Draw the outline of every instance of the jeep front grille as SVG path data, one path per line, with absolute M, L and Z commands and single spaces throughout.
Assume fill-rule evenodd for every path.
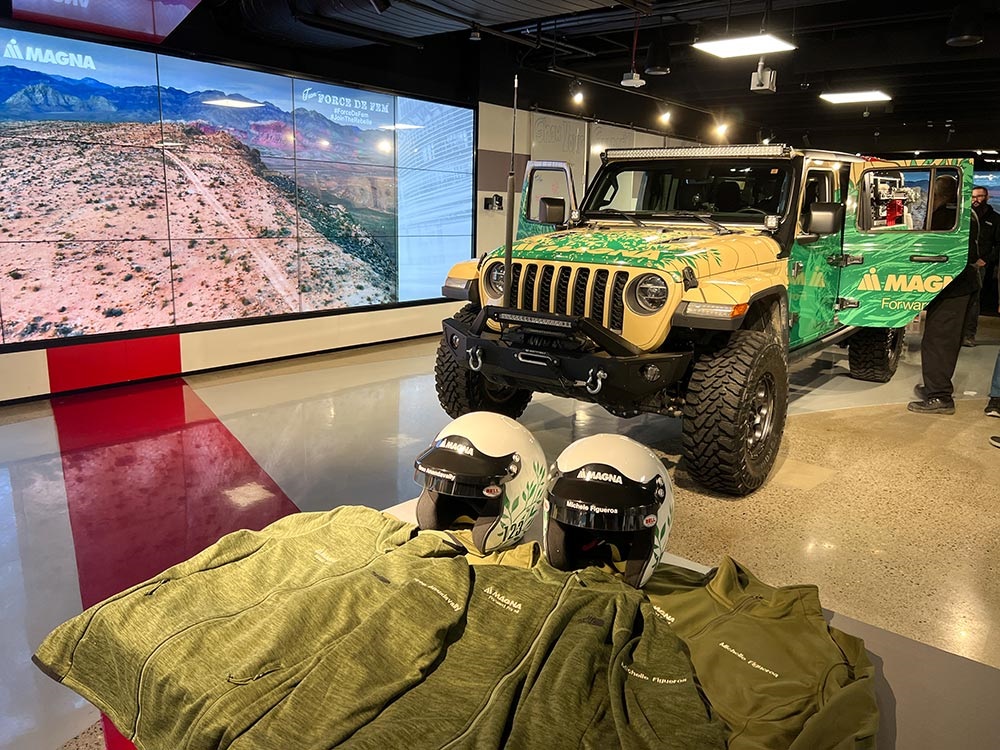
M 519 309 L 587 317 L 620 334 L 624 325 L 625 291 L 630 277 L 628 271 L 616 271 L 612 273 L 605 269 L 593 271 L 589 268 L 555 264 L 517 261 L 512 264 L 511 305 Z

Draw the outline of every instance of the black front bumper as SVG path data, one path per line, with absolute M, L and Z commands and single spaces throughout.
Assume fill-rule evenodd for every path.
M 443 321 L 444 344 L 461 366 L 479 372 L 489 380 L 500 384 L 572 397 L 601 404 L 628 405 L 638 402 L 683 378 L 692 357 L 690 352 L 644 354 L 614 333 L 585 318 L 492 307 L 485 307 L 471 325 L 453 318 Z M 585 351 L 574 350 L 566 345 L 583 338 L 592 345 Z M 498 334 L 487 327 L 486 322 L 491 319 L 500 323 L 502 331 Z M 528 346 L 521 342 L 530 339 L 536 345 Z

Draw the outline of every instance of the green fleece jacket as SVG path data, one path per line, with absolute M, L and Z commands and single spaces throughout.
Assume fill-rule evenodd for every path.
M 569 573 L 554 570 L 536 558 L 530 567 L 471 563 L 450 535 L 423 531 L 367 508 L 341 508 L 330 512 L 290 515 L 260 532 L 236 532 L 192 559 L 95 606 L 54 630 L 36 651 L 37 664 L 100 708 L 144 750 L 194 748 L 369 748 L 632 747 L 722 748 L 725 729 L 712 718 L 695 684 L 683 645 L 653 614 L 640 594 L 598 569 Z
M 824 618 L 816 586 L 804 585 L 777 588 L 764 584 L 728 556 L 707 575 L 676 566 L 661 565 L 644 588 L 658 618 L 669 624 L 687 644 L 698 679 L 712 705 L 731 728 L 729 750 L 867 750 L 874 748 L 879 719 L 873 687 L 874 670 L 861 640 L 829 627 Z

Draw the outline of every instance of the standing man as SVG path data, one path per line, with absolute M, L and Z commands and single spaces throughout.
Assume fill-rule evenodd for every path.
M 925 327 L 921 347 L 921 364 L 923 384 L 915 389 L 920 400 L 908 403 L 908 410 L 919 413 L 955 414 L 953 377 L 960 350 L 965 316 L 970 296 L 978 283 L 978 272 L 974 263 L 979 256 L 979 224 L 977 212 L 971 211 L 967 265 L 926 307 Z M 941 175 L 934 180 L 934 209 L 930 229 L 949 229 L 953 227 L 956 216 L 958 194 L 958 181 L 949 175 Z
M 978 257 L 975 263 L 978 276 L 978 286 L 971 294 L 966 313 L 962 342 L 963 347 L 976 347 L 976 335 L 980 310 L 980 295 L 985 278 L 985 270 L 996 254 L 997 246 L 1000 241 L 1000 218 L 988 201 L 989 195 L 987 187 L 973 186 L 972 197 L 972 208 L 979 219 Z

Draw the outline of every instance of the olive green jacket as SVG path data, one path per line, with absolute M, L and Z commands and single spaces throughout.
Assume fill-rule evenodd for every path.
M 658 618 L 670 625 L 687 644 L 698 679 L 711 704 L 731 729 L 729 750 L 868 750 L 874 746 L 879 721 L 873 686 L 874 671 L 862 641 L 827 625 L 815 585 L 776 587 L 766 585 L 728 556 L 717 567 L 705 575 L 680 567 L 661 565 L 644 587 Z
M 698 692 L 683 644 L 654 614 L 641 594 L 598 568 L 564 573 L 539 560 L 537 546 L 516 551 L 528 564 L 498 565 L 467 555 L 454 536 L 423 531 L 370 509 L 347 507 L 328 512 L 291 515 L 258 532 L 242 531 L 227 536 L 201 554 L 91 608 L 54 630 L 39 647 L 34 660 L 49 674 L 93 702 L 141 749 L 234 748 L 268 750 L 340 747 L 355 748 L 722 748 L 725 732 Z

